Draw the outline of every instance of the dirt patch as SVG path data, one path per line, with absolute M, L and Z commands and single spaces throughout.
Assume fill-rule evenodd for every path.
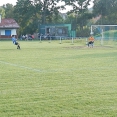
M 73 46 L 71 47 L 65 47 L 65 48 L 78 49 L 93 49 L 97 48 L 101 49 L 104 48 L 102 49 L 106 48 L 104 49 L 108 48 L 107 49 L 111 48 L 115 48 L 111 46 L 95 46 L 92 48 L 93 47 L 81 46 Z

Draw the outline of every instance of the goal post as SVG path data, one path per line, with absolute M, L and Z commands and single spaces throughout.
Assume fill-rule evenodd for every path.
M 100 41 L 101 46 L 102 45 L 106 45 L 110 43 L 109 42 L 115 43 L 113 42 L 117 41 L 117 25 L 91 25 L 91 30 L 90 34 L 94 36 L 96 40 Z

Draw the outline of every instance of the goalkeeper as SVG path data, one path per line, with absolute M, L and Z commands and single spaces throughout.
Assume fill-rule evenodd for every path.
M 90 36 L 88 40 L 88 47 L 91 45 L 93 49 L 94 41 L 94 37 L 92 36 Z

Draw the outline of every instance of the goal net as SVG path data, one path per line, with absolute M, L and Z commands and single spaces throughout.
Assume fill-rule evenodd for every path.
M 92 34 L 95 38 L 95 40 L 100 41 L 98 42 L 102 45 L 108 45 L 115 44 L 117 41 L 117 25 L 91 25 L 91 36 Z

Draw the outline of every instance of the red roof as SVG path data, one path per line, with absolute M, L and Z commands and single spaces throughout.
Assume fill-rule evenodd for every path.
M 19 26 L 15 20 L 10 18 L 6 19 L 1 19 L 0 28 L 19 28 Z

